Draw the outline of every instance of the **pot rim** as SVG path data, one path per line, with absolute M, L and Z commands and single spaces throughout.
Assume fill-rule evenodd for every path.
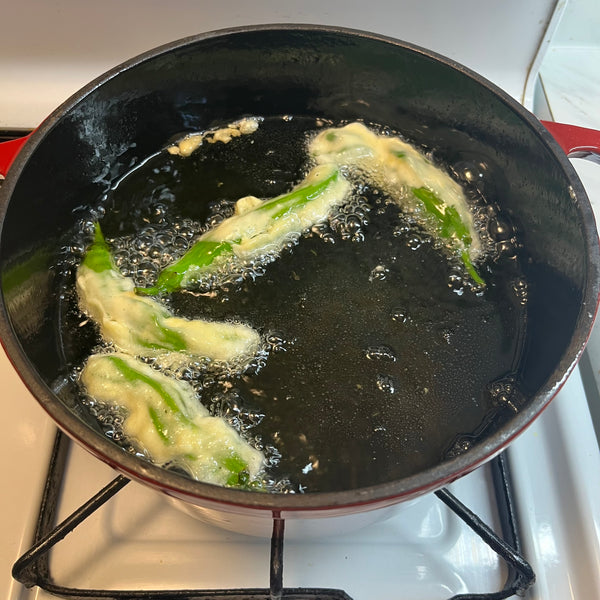
M 271 511 L 321 511 L 333 508 L 352 508 L 361 510 L 401 501 L 438 488 L 466 474 L 499 453 L 537 418 L 558 392 L 576 365 L 584 349 L 597 311 L 600 289 L 600 251 L 593 212 L 585 191 L 573 167 L 557 143 L 536 117 L 500 88 L 477 73 L 454 60 L 416 45 L 386 36 L 361 30 L 325 25 L 272 23 L 215 30 L 187 37 L 162 45 L 138 55 L 118 65 L 91 81 L 54 110 L 31 135 L 15 159 L 0 190 L 0 236 L 12 192 L 24 167 L 48 133 L 70 110 L 96 89 L 113 78 L 146 61 L 175 50 L 214 38 L 270 31 L 341 34 L 345 36 L 366 38 L 388 44 L 432 59 L 485 87 L 520 117 L 550 151 L 565 173 L 573 191 L 573 201 L 577 202 L 583 223 L 588 262 L 587 277 L 580 312 L 573 337 L 548 381 L 541 387 L 527 406 L 494 434 L 464 453 L 411 476 L 362 488 L 332 492 L 310 492 L 303 494 L 271 494 L 221 487 L 193 480 L 128 454 L 108 439 L 93 431 L 61 402 L 37 372 L 22 348 L 10 322 L 3 299 L 0 305 L 0 338 L 10 360 L 29 390 L 62 430 L 91 453 L 127 476 L 160 489 L 171 495 L 199 501 L 206 500 L 226 505 Z

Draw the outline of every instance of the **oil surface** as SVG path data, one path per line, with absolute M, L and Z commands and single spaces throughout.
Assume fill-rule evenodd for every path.
M 486 287 L 478 289 L 430 238 L 379 191 L 363 185 L 349 204 L 330 218 L 329 223 L 316 227 L 271 263 L 246 265 L 214 290 L 175 293 L 165 300 L 179 316 L 244 321 L 261 332 L 266 346 L 262 359 L 241 372 L 215 371 L 208 365 L 196 365 L 176 375 L 192 381 L 208 409 L 227 418 L 270 457 L 269 484 L 274 491 L 337 491 L 391 481 L 433 466 L 462 445 L 502 403 L 509 406 L 516 397 L 512 376 L 518 363 L 524 329 L 527 286 L 519 270 L 509 224 L 500 217 L 492 202 L 469 189 L 490 257 L 482 266 Z M 198 234 L 229 214 L 236 199 L 251 194 L 267 199 L 290 189 L 306 172 L 306 135 L 320 125 L 313 120 L 296 118 L 269 119 L 253 135 L 201 148 L 187 159 L 161 152 L 127 175 L 102 202 L 102 225 L 121 270 L 141 285 L 151 284 L 160 269 L 182 254 Z M 91 339 L 88 325 L 77 334 Z M 469 165 L 462 164 L 452 171 L 466 173 Z

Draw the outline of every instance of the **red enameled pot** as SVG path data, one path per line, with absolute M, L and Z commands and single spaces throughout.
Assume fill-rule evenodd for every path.
M 97 457 L 129 477 L 192 504 L 221 511 L 270 518 L 273 512 L 285 517 L 336 516 L 388 506 L 438 488 L 478 467 L 501 451 L 541 413 L 561 387 L 581 355 L 594 320 L 598 300 L 600 255 L 593 213 L 584 190 L 567 156 L 598 156 L 599 132 L 541 122 L 504 92 L 461 65 L 422 48 L 374 34 L 322 26 L 267 25 L 212 32 L 168 44 L 126 62 L 86 86 L 53 112 L 28 138 L 1 145 L 0 169 L 7 177 L 0 190 L 1 206 L 0 261 L 3 297 L 0 312 L 0 334 L 8 356 L 30 390 L 63 431 Z M 70 359 L 57 326 L 58 303 L 54 270 L 61 238 L 73 227 L 78 215 L 132 166 L 164 145 L 175 134 L 227 122 L 245 115 L 302 115 L 339 121 L 360 119 L 387 125 L 451 161 L 456 152 L 484 160 L 490 169 L 497 201 L 514 224 L 528 253 L 526 270 L 529 274 L 528 325 L 519 374 L 528 396 L 519 410 L 500 416 L 468 449 L 410 476 L 362 488 L 333 492 L 280 495 L 221 488 L 197 482 L 129 455 L 97 431 L 83 412 L 56 390 L 57 377 Z M 544 284 L 535 284 L 538 270 L 548 274 Z

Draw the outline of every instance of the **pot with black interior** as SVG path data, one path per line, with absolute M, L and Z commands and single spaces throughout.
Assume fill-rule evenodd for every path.
M 318 26 L 268 25 L 208 33 L 158 48 L 117 67 L 74 95 L 35 130 L 16 157 L 1 190 L 2 341 L 21 378 L 60 428 L 95 456 L 131 478 L 215 515 L 241 515 L 268 522 L 274 513 L 286 518 L 336 517 L 388 507 L 436 489 L 475 469 L 500 452 L 544 410 L 571 372 L 583 350 L 597 307 L 599 251 L 593 214 L 581 184 L 562 149 L 535 117 L 488 81 L 448 59 L 412 45 L 368 33 Z M 159 246 L 176 226 L 202 227 L 241 196 L 274 197 L 296 185 L 307 166 L 306 141 L 316 130 L 357 120 L 410 142 L 463 187 L 483 225 L 488 252 L 477 266 L 485 285 L 469 284 L 434 241 L 378 190 L 367 186 L 333 220 L 309 233 L 265 267 L 209 295 L 175 292 L 163 299 L 176 314 L 250 323 L 265 339 L 266 357 L 258 370 L 222 379 L 199 373 L 202 402 L 216 413 L 235 418 L 269 458 L 267 491 L 222 487 L 196 481 L 175 469 L 163 468 L 127 449 L 131 444 L 110 437 L 85 398 L 75 374 L 99 343 L 97 328 L 79 312 L 74 286 L 75 270 L 89 241 L 89 223 L 98 220 L 113 252 L 120 255 L 130 272 L 148 256 L 134 255 L 135 240 L 145 236 Z M 162 150 L 181 135 L 226 125 L 248 116 L 261 118 L 257 131 L 226 144 L 205 145 L 187 158 Z

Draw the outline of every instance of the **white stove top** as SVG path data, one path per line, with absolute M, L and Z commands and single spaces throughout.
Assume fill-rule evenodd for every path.
M 513 475 L 525 555 L 536 571 L 537 581 L 527 594 L 528 600 L 600 599 L 600 450 L 588 402 L 600 413 L 597 382 L 600 363 L 600 330 L 597 326 L 584 359 L 547 410 L 506 452 Z M 51 568 L 58 583 L 75 587 L 120 589 L 269 587 L 269 541 L 221 531 L 193 519 L 172 506 L 166 497 L 132 482 L 52 551 Z M 285 540 L 283 579 L 286 587 L 342 588 L 354 600 L 385 598 L 445 599 L 459 593 L 490 592 L 501 588 L 507 571 L 495 554 L 431 494 L 411 503 L 398 506 L 392 518 L 356 532 L 309 541 Z M 28 591 L 10 577 L 10 567 L 29 547 L 55 429 L 0 351 L 0 367 L 5 424 L 0 444 L 5 485 L 0 498 L 0 528 L 5 538 L 0 550 L 0 593 L 9 600 L 46 600 L 52 596 L 36 588 Z M 591 32 L 582 46 L 574 46 L 569 18 L 565 20 L 541 67 L 541 78 L 554 119 L 600 129 L 598 77 L 600 43 Z M 40 105 L 39 98 L 19 112 L 18 103 L 3 86 L 0 92 L 0 128 L 32 127 L 64 97 L 113 64 L 155 44 L 137 47 L 141 39 L 132 33 L 131 48 L 121 57 L 118 49 L 69 68 Z M 72 446 L 68 463 L 67 480 L 60 504 L 60 519 L 71 512 L 117 474 L 79 448 Z M 498 528 L 487 465 L 450 486 L 450 490 L 489 524 Z M 371 15 L 363 22 L 350 8 L 343 23 L 414 40 L 469 64 L 470 54 L 445 31 L 436 45 L 397 32 Z M 600 216 L 600 168 L 574 160 L 595 209 Z M 512 81 L 480 56 L 471 65 L 502 85 Z M 191 32 L 171 29 L 184 18 L 180 12 L 164 27 L 165 42 Z M 31 73 L 45 64 L 31 57 L 40 41 L 33 38 L 34 49 L 22 58 Z M 24 72 L 6 66 L 6 53 L 0 51 L 0 73 L 10 73 L 20 82 Z M 240 8 L 230 24 L 265 21 L 257 12 L 253 20 Z M 67 1 L 53 3 L 56 9 L 82 11 L 80 4 Z M 308 1 L 300 21 L 312 23 L 315 7 Z M 30 2 L 13 3 L 10 10 L 23 17 Z M 158 21 L 144 17 L 140 20 L 158 37 Z M 281 16 L 280 3 L 258 3 Z M 574 8 L 591 7 L 595 0 L 579 0 Z M 523 89 L 509 83 L 510 93 L 519 98 Z M 333 23 L 337 14 L 328 12 L 319 21 Z M 532 2 L 530 11 L 547 11 L 540 2 Z M 481 3 L 464 3 L 478 13 Z M 91 9 L 101 22 L 104 18 L 98 7 Z M 193 24 L 193 32 L 214 28 Z M 406 9 L 416 14 L 416 5 L 407 1 Z M 50 19 L 52 8 L 39 7 Z M 163 11 L 150 1 L 148 10 Z M 595 414 L 595 421 L 600 432 L 600 414 Z M 234 11 L 226 0 L 218 4 Z M 33 20 L 41 28 L 43 18 Z M 128 12 L 124 21 L 134 22 Z

